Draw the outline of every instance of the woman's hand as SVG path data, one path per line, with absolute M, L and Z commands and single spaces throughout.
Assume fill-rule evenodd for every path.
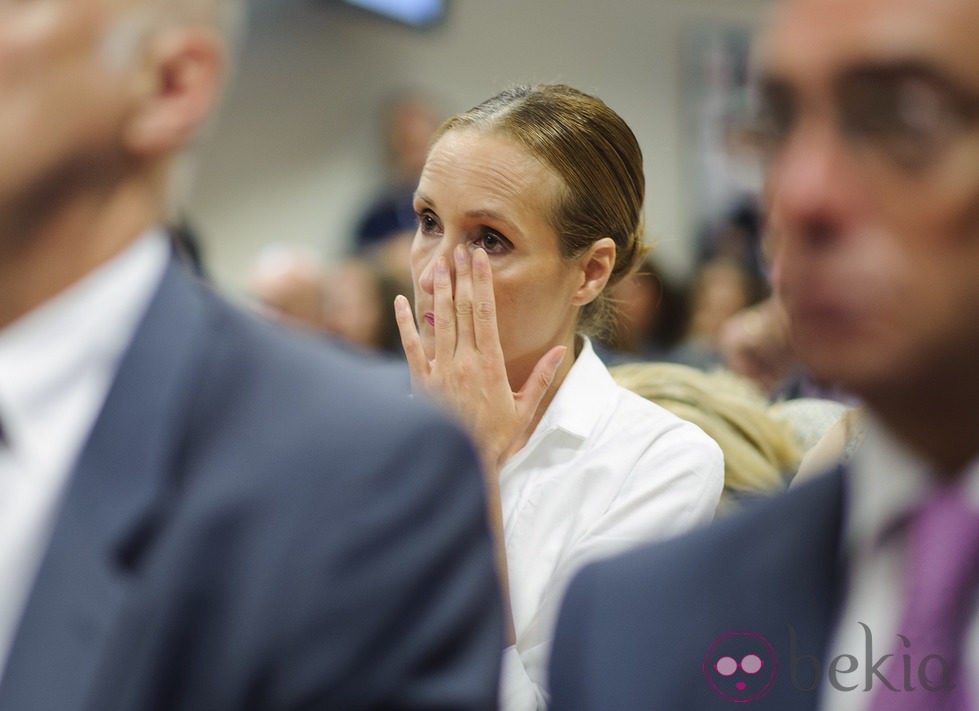
M 484 250 L 477 247 L 470 256 L 460 244 L 454 251 L 456 281 L 454 294 L 449 266 L 444 255 L 437 258 L 434 274 L 434 359 L 426 356 L 407 298 L 400 296 L 395 300 L 395 312 L 414 387 L 423 389 L 445 403 L 467 427 L 479 450 L 489 475 L 497 473 L 502 465 L 525 441 L 530 426 L 567 350 L 565 346 L 555 346 L 542 357 L 518 392 L 513 392 L 508 379 L 499 335 L 490 261 Z
M 553 348 L 540 359 L 519 391 L 514 394 L 508 379 L 498 329 L 491 268 L 487 254 L 480 247 L 474 250 L 471 259 L 462 245 L 454 249 L 456 282 L 454 295 L 449 267 L 444 256 L 439 256 L 434 271 L 434 358 L 426 356 L 407 298 L 399 295 L 395 301 L 396 317 L 414 388 L 420 388 L 434 395 L 453 411 L 473 437 L 484 465 L 489 523 L 494 533 L 497 565 L 507 612 L 507 645 L 514 644 L 515 638 L 509 604 L 509 591 L 498 474 L 503 464 L 524 442 L 542 400 L 552 382 L 567 349 L 564 345 Z

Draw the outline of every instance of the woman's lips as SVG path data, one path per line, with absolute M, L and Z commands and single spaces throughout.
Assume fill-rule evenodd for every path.
M 426 322 L 431 326 L 434 326 L 435 321 L 434 312 L 426 312 L 423 317 Z

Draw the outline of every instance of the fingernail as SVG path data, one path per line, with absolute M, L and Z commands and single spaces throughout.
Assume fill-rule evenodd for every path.
M 466 256 L 464 247 L 461 245 L 457 245 L 454 250 L 454 255 L 456 264 L 460 266 L 464 266 L 466 261 Z
M 474 268 L 486 269 L 489 265 L 488 256 L 484 249 L 476 247 L 473 251 L 473 262 Z
M 436 271 L 436 275 L 440 277 L 448 277 L 448 267 L 444 256 L 440 256 L 437 261 L 435 267 Z

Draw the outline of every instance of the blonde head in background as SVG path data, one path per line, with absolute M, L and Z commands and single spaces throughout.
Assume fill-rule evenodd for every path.
M 609 369 L 619 384 L 698 426 L 718 443 L 722 450 L 725 462 L 725 482 L 719 512 L 730 509 L 741 496 L 774 492 L 785 488 L 787 478 L 794 472 L 802 456 L 800 446 L 790 425 L 771 412 L 767 399 L 749 380 L 730 372 L 721 370 L 707 372 L 681 364 L 654 362 L 627 363 Z

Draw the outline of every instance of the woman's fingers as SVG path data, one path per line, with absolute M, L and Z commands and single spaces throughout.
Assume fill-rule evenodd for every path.
M 481 353 L 488 356 L 503 358 L 498 328 L 493 287 L 492 272 L 488 255 L 482 248 L 476 248 L 472 256 L 472 315 L 476 348 Z
M 445 256 L 441 255 L 437 258 L 434 270 L 434 320 L 435 360 L 443 363 L 448 361 L 454 355 L 456 344 L 456 316 L 454 304 L 452 281 L 448 263 Z
M 453 257 L 455 265 L 456 284 L 455 288 L 454 303 L 457 330 L 456 337 L 457 348 L 473 347 L 474 343 L 473 328 L 473 296 L 472 273 L 469 256 L 462 245 L 457 245 L 453 251 Z
M 395 316 L 401 339 L 402 344 L 413 380 L 419 383 L 423 382 L 423 378 L 428 375 L 429 366 L 414 319 L 408 299 L 402 295 L 398 295 L 394 301 Z
M 530 375 L 515 398 L 517 405 L 518 412 L 523 419 L 530 422 L 546 392 L 554 380 L 557 371 L 567 351 L 567 346 L 556 346 L 550 350 L 538 361 Z
M 479 247 L 470 253 L 460 245 L 449 255 L 439 255 L 434 266 L 434 329 L 435 351 L 432 359 L 426 355 L 407 300 L 403 295 L 395 299 L 396 318 L 414 385 L 424 387 L 437 396 L 467 424 L 485 460 L 498 468 L 520 434 L 526 430 L 553 381 L 567 350 L 566 346 L 557 346 L 548 351 L 536 364 L 529 378 L 518 393 L 513 393 L 508 379 L 497 323 L 492 271 L 489 256 Z M 450 266 L 455 272 L 454 286 Z

